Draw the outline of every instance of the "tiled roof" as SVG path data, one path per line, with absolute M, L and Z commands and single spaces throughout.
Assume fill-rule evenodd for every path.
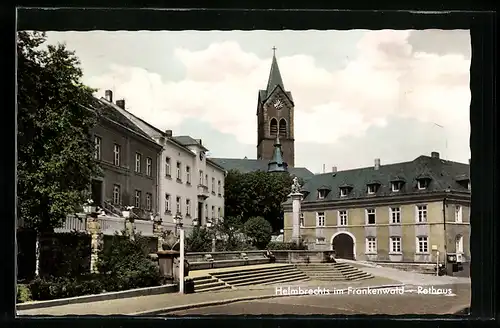
M 203 145 L 202 145 L 200 140 L 197 140 L 189 136 L 176 136 L 172 137 L 175 141 L 185 146 L 191 146 L 195 145 L 202 148 L 203 150 L 208 151 Z
M 468 192 L 467 184 L 463 183 L 469 178 L 469 165 L 427 156 L 420 156 L 412 161 L 386 165 L 380 165 L 379 169 L 375 171 L 374 167 L 369 167 L 314 175 L 314 176 L 307 180 L 302 188 L 306 193 L 304 198 L 304 202 L 317 200 L 317 190 L 327 187 L 331 190 L 322 201 L 326 200 L 347 199 L 356 199 L 377 196 L 393 195 L 391 188 L 391 182 L 396 181 L 404 181 L 403 185 L 398 194 L 406 194 L 420 192 L 434 192 L 446 190 Z M 424 190 L 418 190 L 416 181 L 420 178 L 430 178 L 428 187 Z M 367 184 L 376 183 L 380 185 L 375 195 L 367 195 Z M 340 197 L 340 187 L 349 186 L 351 189 L 347 197 Z
M 223 167 L 228 171 L 231 170 L 236 170 L 240 172 L 245 173 L 256 171 L 267 171 L 269 162 L 265 160 L 249 159 L 220 158 L 209 158 L 214 162 Z M 293 175 L 306 180 L 315 175 L 307 169 L 302 167 L 296 167 L 292 168 L 288 167 L 288 172 Z

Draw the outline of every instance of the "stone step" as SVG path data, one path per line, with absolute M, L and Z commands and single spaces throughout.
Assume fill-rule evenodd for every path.
M 200 284 L 195 284 L 195 290 L 197 289 L 204 288 L 217 287 L 215 286 L 225 285 L 225 283 L 221 281 L 215 280 L 213 281 L 208 283 Z
M 279 283 L 296 282 L 303 282 L 311 280 L 310 278 L 296 279 L 298 278 L 294 277 L 292 278 L 288 278 L 280 280 Z M 276 282 L 268 282 L 261 284 L 262 285 L 275 285 L 278 283 Z
M 284 267 L 286 268 L 278 267 L 279 268 L 274 267 L 276 268 L 264 269 L 266 270 L 244 271 L 236 271 L 228 273 L 227 272 L 213 273 L 212 276 L 224 280 L 230 279 L 233 277 L 245 276 L 260 275 L 271 273 L 282 272 L 287 272 L 296 271 L 298 270 L 292 267 Z
M 231 274 L 236 273 L 257 272 L 265 272 L 271 270 L 281 269 L 290 268 L 294 268 L 294 266 L 292 265 L 283 265 L 281 266 L 276 266 L 259 268 L 241 269 L 237 269 L 229 271 L 223 271 L 219 272 L 215 271 L 213 272 L 209 272 L 210 275 L 214 276 Z
M 208 292 L 220 290 L 230 289 L 233 287 L 223 284 L 225 285 L 223 285 L 212 287 L 205 288 L 205 287 L 197 289 L 195 289 L 196 294 L 197 293 Z
M 230 284 L 234 284 L 235 282 L 252 281 L 260 281 L 276 277 L 302 276 L 306 276 L 305 274 L 299 271 L 288 271 L 284 272 L 270 272 L 265 274 L 255 275 L 244 275 L 236 277 L 232 277 L 228 279 L 223 280 Z
M 308 278 L 304 275 L 292 275 L 288 274 L 286 275 L 275 275 L 261 278 L 261 279 L 252 278 L 251 280 L 243 280 L 231 283 L 231 285 L 238 287 L 238 286 L 259 285 L 266 283 L 278 282 L 282 282 L 286 279 L 289 281 L 297 281 Z
M 200 276 L 196 277 L 193 277 L 192 280 L 196 283 L 205 281 L 209 281 L 215 279 L 211 276 Z

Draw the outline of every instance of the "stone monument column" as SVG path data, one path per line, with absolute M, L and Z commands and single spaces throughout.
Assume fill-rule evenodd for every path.
M 87 217 L 87 230 L 91 237 L 91 250 L 90 269 L 91 273 L 98 273 L 98 269 L 97 266 L 99 253 L 102 247 L 103 239 L 103 235 L 97 215 L 92 215 Z
M 163 246 L 164 240 L 163 235 L 164 235 L 161 217 L 157 216 L 156 216 L 153 221 L 153 235 L 157 237 L 157 251 L 159 251 L 163 250 Z
M 300 229 L 300 223 L 301 203 L 303 195 L 300 191 L 300 185 L 296 176 L 293 180 L 292 191 L 289 196 L 292 200 L 292 242 L 298 244 L 299 244 L 301 240 Z

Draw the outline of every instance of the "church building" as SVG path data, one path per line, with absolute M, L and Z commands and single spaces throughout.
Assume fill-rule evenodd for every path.
M 263 90 L 259 90 L 257 100 L 257 147 L 256 159 L 214 158 L 210 159 L 227 170 L 236 170 L 241 172 L 264 171 L 272 171 L 281 168 L 293 175 L 306 180 L 315 175 L 307 169 L 302 167 L 295 167 L 294 126 L 294 102 L 291 92 L 286 90 L 280 72 L 275 53 L 274 52 L 267 87 Z

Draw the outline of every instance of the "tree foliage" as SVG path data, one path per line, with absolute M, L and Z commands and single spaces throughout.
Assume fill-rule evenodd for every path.
M 291 186 L 293 182 L 293 178 L 289 174 L 273 173 L 258 171 L 247 173 L 241 173 L 232 169 L 228 173 L 225 179 L 225 212 L 226 216 L 238 217 L 242 218 L 243 223 L 250 218 L 259 216 L 263 217 L 270 222 L 274 231 L 279 231 L 282 225 L 279 219 L 282 217 L 282 203 L 286 201 L 291 191 Z
M 82 84 L 82 72 L 78 58 L 62 44 L 44 46 L 45 38 L 44 33 L 19 32 L 17 38 L 18 69 L 17 73 L 18 91 L 17 101 L 18 107 L 18 134 L 17 138 L 18 148 L 18 212 L 27 227 L 40 231 L 50 231 L 55 227 L 61 226 L 67 215 L 78 212 L 88 196 L 90 177 L 100 175 L 100 170 L 93 159 L 94 145 L 91 139 L 90 131 L 97 121 L 96 115 L 91 109 L 93 105 L 92 89 Z
M 271 240 L 272 230 L 271 224 L 267 220 L 262 217 L 253 217 L 246 221 L 244 225 L 244 233 L 249 239 L 253 245 L 259 249 L 264 249 L 268 245 Z
M 212 237 L 211 233 L 208 228 L 205 227 L 195 226 L 189 235 L 186 239 L 186 252 L 210 252 L 212 247 Z

